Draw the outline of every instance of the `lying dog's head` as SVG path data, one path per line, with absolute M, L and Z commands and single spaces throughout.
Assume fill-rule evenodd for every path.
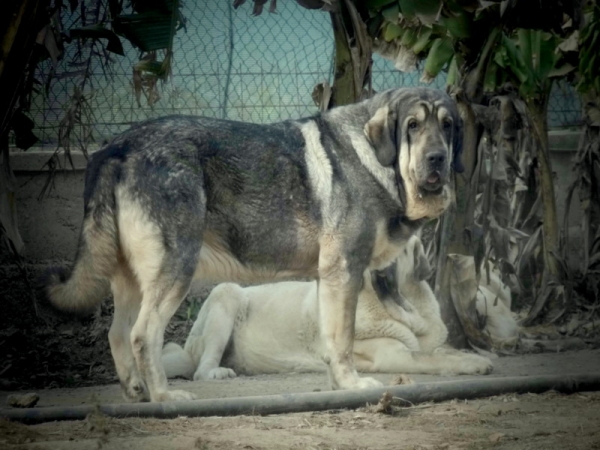
M 406 202 L 407 216 L 412 219 L 419 219 L 425 217 L 436 217 L 443 212 L 448 205 L 451 198 L 448 186 L 451 169 L 459 173 L 464 170 L 460 157 L 462 146 L 462 122 L 455 102 L 445 93 L 439 90 L 424 88 L 406 88 L 382 93 L 371 104 L 370 118 L 365 126 L 365 132 L 381 165 L 388 167 L 395 165 L 406 191 Z
M 418 236 L 414 235 L 409 238 L 404 247 L 403 252 L 398 259 L 398 282 L 401 284 L 406 282 L 406 280 L 411 280 L 414 282 L 419 282 L 427 280 L 432 275 L 432 269 L 423 247 L 422 242 Z

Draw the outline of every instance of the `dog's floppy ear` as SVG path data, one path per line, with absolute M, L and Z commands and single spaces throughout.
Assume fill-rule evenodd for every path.
M 462 153 L 463 133 L 463 122 L 461 118 L 457 117 L 455 121 L 453 133 L 452 151 L 453 153 L 452 166 L 453 170 L 457 173 L 461 173 L 465 171 L 461 158 Z
M 372 146 L 374 147 L 376 156 L 380 164 L 385 167 L 392 165 L 396 159 L 397 154 L 396 139 L 396 116 L 394 112 L 390 111 L 389 106 L 385 106 L 378 109 L 371 119 L 367 122 L 364 128 L 365 133 Z
M 414 256 L 414 262 L 413 275 L 416 281 L 421 281 L 426 280 L 431 275 L 432 269 L 430 265 L 429 261 L 425 254 L 423 247 L 420 241 L 416 241 L 413 248 Z

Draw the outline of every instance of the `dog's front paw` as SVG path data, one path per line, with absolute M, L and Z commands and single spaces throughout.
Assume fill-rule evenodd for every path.
M 186 401 L 190 401 L 196 399 L 195 395 L 189 392 L 182 390 L 171 390 L 158 394 L 154 400 L 158 402 L 169 402 Z
M 234 378 L 238 375 L 231 369 L 224 367 L 218 367 L 208 370 L 197 370 L 193 377 L 195 381 L 214 379 L 218 380 L 230 378 Z
M 366 389 L 382 387 L 383 383 L 373 378 L 369 377 L 356 377 L 355 379 L 346 381 L 342 383 L 339 383 L 337 389 L 345 389 L 349 390 L 358 389 Z
M 357 385 L 352 389 L 365 389 L 382 387 L 383 383 L 373 378 L 369 377 L 363 377 L 358 379 L 358 381 Z
M 489 358 L 482 356 L 474 354 L 465 354 L 462 373 L 467 374 L 479 374 L 486 375 L 492 372 L 493 368 L 493 363 Z
M 150 399 L 146 385 L 142 380 L 142 379 L 136 376 L 132 376 L 126 381 L 121 383 L 122 392 L 123 396 L 126 401 L 136 403 L 149 401 Z

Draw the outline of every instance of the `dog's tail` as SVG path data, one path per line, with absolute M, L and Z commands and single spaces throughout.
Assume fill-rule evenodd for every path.
M 117 264 L 118 246 L 118 235 L 116 223 L 116 204 L 114 192 L 114 186 L 110 182 L 110 177 L 103 177 L 99 172 L 104 169 L 99 165 L 94 167 L 93 160 L 87 168 L 84 197 L 85 205 L 85 213 L 80 236 L 77 254 L 71 270 L 61 267 L 49 268 L 43 276 L 42 281 L 46 295 L 52 305 L 58 309 L 66 312 L 83 314 L 91 312 L 109 293 L 109 278 L 114 272 Z

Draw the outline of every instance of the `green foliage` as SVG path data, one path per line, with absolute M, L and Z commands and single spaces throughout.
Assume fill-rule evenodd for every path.
M 600 58 L 598 55 L 598 49 L 600 46 L 600 6 L 594 5 L 592 10 L 588 15 L 588 22 L 581 31 L 579 42 L 580 54 L 578 68 L 579 79 L 578 90 L 583 93 L 591 93 L 596 96 L 600 95 Z
M 437 22 L 438 16 L 442 6 L 442 0 L 421 0 L 417 1 L 413 0 L 399 0 L 400 9 L 402 14 L 408 19 L 417 18 L 422 23 L 429 26 Z
M 448 36 L 443 38 L 438 38 L 433 42 L 425 62 L 423 79 L 428 80 L 433 80 L 446 64 L 450 61 L 454 54 L 454 51 L 451 40 Z
M 451 36 L 457 39 L 466 39 L 471 37 L 473 29 L 472 22 L 473 16 L 464 11 L 459 11 L 447 17 L 443 16 L 440 19 L 440 24 L 443 25 Z
M 379 12 L 384 8 L 392 4 L 396 4 L 398 0 L 370 0 L 366 2 L 368 9 L 375 12 Z
M 509 80 L 519 87 L 521 95 L 528 98 L 535 97 L 537 92 L 545 92 L 550 78 L 566 77 L 574 70 L 573 59 L 564 55 L 577 52 L 577 26 L 573 24 L 576 15 L 574 11 L 568 10 L 562 15 L 554 15 L 547 22 L 540 21 L 538 17 L 522 17 L 524 12 L 531 11 L 531 6 L 524 0 L 513 2 L 509 5 L 498 2 L 482 2 L 470 0 L 403 0 L 393 1 L 371 0 L 366 2 L 371 17 L 369 31 L 372 36 L 379 40 L 396 46 L 398 55 L 405 55 L 407 51 L 413 52 L 417 59 L 424 60 L 424 81 L 430 81 L 443 71 L 448 71 L 448 84 L 462 83 L 467 71 L 478 66 L 484 91 L 493 92 Z M 591 49 L 600 42 L 599 33 L 589 32 L 583 36 L 589 40 L 586 64 L 594 63 L 588 72 L 600 73 L 600 58 Z M 555 12 L 561 5 L 551 0 L 547 5 L 540 6 Z M 487 44 L 492 50 L 486 54 L 486 61 L 478 61 Z M 500 39 L 488 42 L 494 29 L 501 33 Z M 388 58 L 395 54 L 388 51 Z
M 385 28 L 383 31 L 383 36 L 386 41 L 391 41 L 402 36 L 403 32 L 403 29 L 398 25 L 394 23 L 390 22 L 386 23 Z
M 382 8 L 381 14 L 385 20 L 393 24 L 398 24 L 399 18 L 399 7 L 398 3 L 393 3 L 393 4 L 386 6 L 383 10 Z
M 427 77 L 434 77 L 445 68 L 452 59 L 457 39 L 466 39 L 472 35 L 472 15 L 456 3 L 443 0 L 399 0 L 395 2 L 390 2 L 378 0 L 371 0 L 366 3 L 371 15 L 370 30 L 371 35 L 386 42 L 392 42 L 406 50 L 411 51 L 420 58 L 427 60 Z M 379 28 L 374 26 L 379 23 Z
M 559 56 L 556 51 L 557 43 L 556 37 L 551 34 L 538 30 L 528 30 L 520 29 L 512 38 L 503 33 L 500 45 L 488 67 L 488 73 L 486 73 L 486 91 L 493 91 L 507 79 L 519 87 L 520 95 L 524 98 L 531 98 L 536 96 L 538 92 L 545 91 L 549 82 L 549 74 L 556 64 Z M 497 66 L 502 67 L 502 71 L 498 72 Z

